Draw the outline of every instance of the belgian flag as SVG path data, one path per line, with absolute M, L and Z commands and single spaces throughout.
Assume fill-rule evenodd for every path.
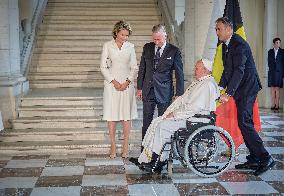
M 237 118 L 237 109 L 233 97 L 231 97 L 227 103 L 223 104 L 218 103 L 216 112 L 217 116 L 217 120 L 216 125 L 223 128 L 229 132 L 233 139 L 236 147 L 237 148 L 244 142 L 238 125 Z M 246 37 L 244 29 L 238 0 L 226 0 L 226 3 L 223 16 L 229 18 L 233 23 L 234 34 L 235 33 L 239 35 L 246 41 Z M 223 70 L 224 70 L 222 55 L 222 50 L 223 44 L 220 42 L 218 42 L 215 55 L 213 69 L 212 74 L 218 84 L 219 84 Z M 257 98 L 253 110 L 253 119 L 255 128 L 258 132 L 261 130 L 260 115 L 259 117 L 258 103 Z

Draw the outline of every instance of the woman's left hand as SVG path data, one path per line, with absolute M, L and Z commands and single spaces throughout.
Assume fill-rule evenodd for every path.
M 127 90 L 125 89 L 129 86 L 129 82 L 127 81 L 125 81 L 125 82 L 121 84 L 121 86 L 119 90 L 122 91 Z

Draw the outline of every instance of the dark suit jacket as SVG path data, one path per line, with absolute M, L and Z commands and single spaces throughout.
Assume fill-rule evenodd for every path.
M 279 72 L 282 77 L 284 76 L 283 73 L 284 75 L 284 50 L 280 48 L 279 49 L 275 60 L 275 54 L 274 49 L 270 49 L 268 52 L 268 62 L 269 72 Z
M 165 47 L 156 70 L 155 71 L 154 66 L 155 44 L 152 42 L 144 45 L 140 63 L 137 81 L 137 86 L 138 90 L 142 90 L 143 100 L 147 100 L 147 96 L 149 92 L 151 87 L 155 87 L 154 88 L 155 95 L 157 102 L 162 103 L 170 102 L 174 94 L 173 89 L 173 70 L 175 70 L 176 86 L 176 96 L 181 96 L 184 92 L 184 83 L 183 66 L 181 54 L 179 49 L 171 44 L 167 43 Z
M 262 88 L 261 84 L 256 68 L 255 64 L 250 47 L 246 41 L 243 38 L 236 34 L 233 34 L 229 43 L 227 52 L 223 51 L 223 56 L 224 70 L 219 85 L 224 88 L 227 87 L 226 93 L 232 96 L 236 99 L 242 98 L 242 97 L 250 95 L 256 95 L 261 88 Z

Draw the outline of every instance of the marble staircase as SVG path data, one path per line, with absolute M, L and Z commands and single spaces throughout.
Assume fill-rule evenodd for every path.
M 141 54 L 143 45 L 151 39 L 151 29 L 153 25 L 159 23 L 161 17 L 156 4 L 155 0 L 147 0 L 143 1 L 135 0 L 124 0 L 120 1 L 114 0 L 103 1 L 95 0 L 63 1 L 64 0 L 49 0 L 44 15 L 43 22 L 38 33 L 37 41 L 32 60 L 29 77 L 31 88 L 42 88 L 85 87 L 89 88 L 102 87 L 103 83 L 101 74 L 99 69 L 100 59 L 100 55 L 103 43 L 111 39 L 111 33 L 114 23 L 120 20 L 125 20 L 129 22 L 133 29 L 133 34 L 129 39 L 136 47 L 137 60 L 140 61 Z
M 111 33 L 114 23 L 122 19 L 128 21 L 133 29 L 133 34 L 128 41 L 135 43 L 137 59 L 139 63 L 143 45 L 151 40 L 151 27 L 162 20 L 155 0 L 120 0 L 49 0 L 44 15 L 43 21 L 38 32 L 36 45 L 34 49 L 28 77 L 30 82 L 30 92 L 21 98 L 18 110 L 19 115 L 17 119 L 11 119 L 13 128 L 4 131 L 0 136 L 0 150 L 2 154 L 43 154 L 51 152 L 60 154 L 77 153 L 108 154 L 110 149 L 107 123 L 102 120 L 103 88 L 103 78 L 99 69 L 102 44 L 112 38 Z M 142 119 L 142 103 L 138 102 L 139 119 L 132 121 L 130 139 L 130 153 L 140 152 Z M 118 153 L 120 150 L 123 139 L 122 125 L 118 122 L 117 139 Z

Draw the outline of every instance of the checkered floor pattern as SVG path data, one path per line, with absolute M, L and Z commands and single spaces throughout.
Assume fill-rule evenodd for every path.
M 178 195 L 284 195 L 284 112 L 276 113 L 266 110 L 262 110 L 261 113 L 262 126 L 263 130 L 260 134 L 264 142 L 266 147 L 276 161 L 274 168 L 257 177 L 252 174 L 250 170 L 238 171 L 234 169 L 234 165 L 245 160 L 246 152 L 246 148 L 242 145 L 238 150 L 236 160 L 231 164 L 231 168 L 223 174 L 215 178 L 205 178 L 199 177 L 189 170 L 183 167 L 178 164 L 174 165 L 174 173 L 172 178 L 168 177 L 166 171 L 159 175 L 151 175 L 144 173 L 128 161 L 120 158 L 112 159 L 87 154 L 75 155 L 40 155 L 18 156 L 4 156 L 0 154 L 0 195 L 43 196 L 57 196 L 66 195 L 70 196 L 101 195 L 141 195 L 146 196 L 155 195 L 169 195 L 173 196 Z

